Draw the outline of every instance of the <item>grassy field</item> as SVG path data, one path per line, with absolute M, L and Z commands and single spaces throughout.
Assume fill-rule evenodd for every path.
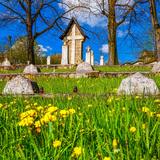
M 128 97 L 109 96 L 109 93 L 116 93 L 121 81 L 125 77 L 117 78 L 92 78 L 72 79 L 66 78 L 36 77 L 32 76 L 31 78 L 38 82 L 39 86 L 44 88 L 45 93 L 70 94 L 67 96 L 55 96 L 54 98 L 34 97 L 11 97 L 13 96 L 0 97 L 0 160 L 76 160 L 74 159 L 84 160 L 156 160 L 160 159 L 160 99 L 153 97 L 148 97 L 148 98 L 136 96 L 132 97 L 126 96 Z M 156 82 L 160 89 L 160 75 L 152 77 Z M 7 81 L 0 80 L 0 91 L 1 93 Z M 74 86 L 78 86 L 78 94 L 71 94 L 73 90 Z M 81 94 L 88 94 L 82 96 Z
M 65 98 L 59 97 L 53 99 L 33 98 L 14 98 L 12 97 L 0 98 L 0 148 L 0 159 L 9 160 L 18 160 L 16 159 L 33 160 L 37 159 L 44 160 L 66 160 L 71 159 L 90 160 L 88 159 L 97 160 L 110 159 L 117 160 L 134 159 L 155 160 L 160 159 L 160 112 L 160 101 L 154 98 L 124 97 L 119 98 L 115 97 L 98 97 L 96 96 L 91 98 L 74 96 Z
M 151 67 L 147 66 L 120 66 L 122 67 L 118 66 L 96 66 L 93 68 L 97 71 L 106 72 L 137 72 L 137 71 L 141 72 L 150 71 L 151 69 Z M 75 72 L 76 70 L 76 68 L 66 69 L 62 69 L 46 68 L 41 68 L 41 72 L 43 73 L 50 72 Z M 0 72 L 1 73 L 22 73 L 23 71 L 23 69 L 9 70 L 5 70 L 1 69 Z
M 115 93 L 121 82 L 125 77 L 113 78 L 83 78 L 79 79 L 65 78 L 55 78 L 42 76 L 37 78 L 38 77 L 32 76 L 32 79 L 38 83 L 39 87 L 43 87 L 46 94 L 47 93 L 51 93 L 55 94 L 59 93 L 64 94 L 71 94 L 73 91 L 73 89 L 76 85 L 78 88 L 78 93 L 83 94 L 95 94 L 97 95 L 111 93 Z M 155 77 L 150 77 L 153 78 L 156 82 L 156 83 L 160 89 L 160 76 L 153 76 Z M 7 81 L 7 80 L 2 81 L 1 79 L 0 84 L 0 93 L 1 93 Z

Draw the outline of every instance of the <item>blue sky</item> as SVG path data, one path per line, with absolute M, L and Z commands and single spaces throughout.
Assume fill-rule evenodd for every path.
M 119 62 L 122 63 L 130 61 L 136 61 L 138 57 L 140 51 L 144 50 L 142 49 L 147 49 L 151 50 L 153 47 L 150 43 L 151 36 L 148 34 L 151 29 L 151 26 L 149 14 L 145 14 L 145 18 L 144 16 L 139 19 L 140 22 L 133 22 L 131 29 L 132 36 L 129 36 L 127 30 L 128 32 L 128 24 L 123 25 L 118 28 L 117 35 L 117 43 Z M 78 16 L 76 17 L 80 25 L 82 26 L 84 31 L 88 36 L 89 37 L 84 44 L 83 56 L 85 60 L 85 54 L 87 46 L 91 46 L 91 48 L 94 52 L 95 56 L 95 62 L 99 62 L 100 55 L 103 54 L 105 57 L 105 61 L 107 61 L 108 54 L 106 52 L 105 54 L 107 47 L 107 19 L 104 18 L 106 17 L 102 17 L 102 23 L 97 25 L 93 25 L 94 23 L 94 19 L 92 19 L 92 26 L 91 24 L 86 22 L 84 18 L 83 21 Z M 46 52 L 47 55 L 55 54 L 57 53 L 61 53 L 62 51 L 61 50 L 62 42 L 59 38 L 59 36 L 63 33 L 59 32 L 51 31 L 47 33 L 38 38 L 37 41 L 43 48 Z M 10 35 L 13 37 L 17 37 L 24 36 L 25 34 L 25 28 L 17 23 L 4 27 L 3 26 L 0 30 L 0 44 L 1 44 L 5 41 L 7 36 Z M 64 28 L 65 30 L 65 28 L 69 22 L 63 22 L 65 23 Z M 145 6 L 146 11 L 148 10 L 147 6 Z M 96 18 L 95 21 L 97 20 Z M 95 35 L 97 34 L 98 36 Z

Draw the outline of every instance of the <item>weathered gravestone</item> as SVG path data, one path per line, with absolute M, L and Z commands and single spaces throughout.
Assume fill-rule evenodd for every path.
M 72 74 L 68 77 L 73 78 L 80 78 L 84 77 L 85 78 L 89 77 L 89 74 L 92 74 L 94 71 L 92 67 L 89 63 L 83 62 L 82 63 L 78 65 L 76 70 L 76 74 L 72 75 Z
M 6 58 L 5 59 L 2 63 L 1 66 L 8 67 L 12 66 L 11 65 L 10 61 Z
M 158 62 L 154 64 L 152 70 L 153 73 L 160 73 L 160 62 Z
M 100 66 L 103 66 L 104 64 L 104 56 L 100 56 Z
M 118 90 L 118 95 L 157 95 L 159 94 L 159 90 L 155 82 L 153 82 L 155 81 L 144 76 L 140 73 L 135 73 L 137 74 L 132 75 L 127 78 L 123 80 L 122 81 Z
M 86 54 L 86 58 L 85 62 L 89 64 L 94 65 L 94 53 L 89 46 L 88 46 Z
M 51 65 L 51 57 L 49 55 L 47 58 L 47 65 Z
M 76 73 L 78 74 L 82 74 L 89 73 L 94 71 L 92 67 L 89 63 L 84 62 L 82 63 L 77 66 Z
M 31 65 L 26 66 L 23 72 L 23 73 L 28 74 L 36 74 L 41 71 L 40 70 L 40 69 L 33 65 L 34 64 L 29 64 Z
M 9 81 L 7 83 L 3 91 L 3 94 L 23 94 L 21 95 L 26 94 L 30 94 L 39 93 L 39 88 L 36 82 L 34 82 L 26 78 L 19 75 L 19 76 L 13 78 Z

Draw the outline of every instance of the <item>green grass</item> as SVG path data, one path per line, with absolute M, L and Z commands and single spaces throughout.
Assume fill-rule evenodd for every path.
M 105 94 L 110 92 L 114 92 L 116 88 L 120 85 L 120 83 L 123 78 L 85 78 L 79 79 L 61 78 L 54 78 L 42 76 L 41 77 L 35 78 L 32 79 L 37 82 L 39 86 L 44 88 L 45 93 L 61 93 L 63 94 L 72 93 L 74 87 L 77 86 L 78 88 L 78 93 L 83 94 Z M 1 93 L 6 83 L 6 80 L 0 82 L 0 93 Z
M 83 152 L 77 159 L 84 160 L 90 160 L 88 159 L 97 160 L 102 159 L 105 157 L 110 157 L 114 160 L 126 160 L 135 159 L 139 160 L 141 159 L 148 160 L 155 159 L 160 159 L 160 119 L 158 119 L 157 114 L 160 111 L 159 104 L 154 101 L 153 97 L 146 99 L 142 98 L 124 97 L 119 98 L 113 97 L 105 97 L 101 98 L 96 96 L 91 98 L 75 96 L 71 98 L 54 97 L 54 99 L 32 98 L 28 99 L 7 97 L 0 98 L 0 101 L 3 105 L 0 110 L 0 159 L 5 160 L 15 160 L 19 159 L 23 160 L 39 160 L 37 159 L 46 160 L 62 160 L 75 159 L 71 157 L 74 147 L 78 146 L 82 148 Z M 56 115 L 58 119 L 54 122 L 49 122 L 41 126 L 41 132 L 37 133 L 34 126 L 28 127 L 22 127 L 17 124 L 20 120 L 19 114 L 30 109 L 36 109 L 39 105 L 45 108 L 50 104 L 59 107 L 59 109 Z M 58 116 L 61 109 L 67 109 L 74 108 L 76 113 L 65 118 L 61 118 Z M 62 143 L 59 148 L 54 148 L 52 142 L 59 139 Z M 114 138 L 119 143 L 115 149 L 111 146 Z M 142 107 L 148 107 L 149 111 L 146 113 L 142 112 Z M 136 131 L 133 133 L 130 132 L 130 127 L 135 127 Z M 34 119 L 39 120 L 39 114 Z M 146 128 L 141 128 L 145 124 Z M 38 105 L 34 104 L 38 102 Z M 44 115 L 44 112 L 40 113 Z
M 97 71 L 106 72 L 138 72 L 138 71 L 140 72 L 151 71 L 151 67 L 147 66 L 120 66 L 122 67 L 118 66 L 97 66 L 93 68 Z M 41 68 L 41 72 L 43 73 L 50 72 L 75 72 L 76 70 L 76 68 L 67 69 L 67 68 L 60 69 L 48 68 Z M 22 73 L 23 71 L 23 69 L 9 70 L 5 70 L 1 69 L 0 71 L 1 75 L 3 72 L 4 74 L 11 73 Z
M 68 94 L 72 93 L 74 86 L 77 86 L 78 88 L 78 93 L 83 94 L 94 94 L 98 95 L 100 94 L 115 93 L 121 82 L 125 77 L 121 77 L 117 78 L 113 77 L 114 78 L 82 78 L 78 79 L 66 78 L 55 78 L 43 76 L 39 76 L 41 77 L 34 77 L 33 80 L 37 82 L 39 86 L 44 88 L 45 93 L 51 93 L 58 94 L 56 93 Z M 160 89 L 160 76 L 154 76 L 150 78 L 153 78 L 156 82 L 156 83 Z M 1 93 L 7 81 L 8 80 L 1 80 L 0 83 L 0 93 Z
M 41 72 L 43 73 L 50 72 L 73 72 L 76 70 L 74 69 L 76 68 L 68 69 L 63 68 L 65 69 L 61 69 L 47 68 L 41 68 Z M 23 73 L 23 71 L 24 69 L 9 70 L 0 69 L 0 74 L 4 74 L 17 73 Z
M 121 82 L 124 77 L 114 78 L 93 78 L 71 79 L 67 78 L 35 77 L 31 77 L 37 82 L 39 86 L 44 88 L 45 93 L 61 93 L 65 94 L 72 93 L 74 86 L 78 86 L 78 94 L 90 94 L 85 96 L 81 96 L 77 94 L 72 94 L 68 96 L 55 96 L 54 98 L 34 97 L 11 97 L 13 96 L 0 97 L 0 160 L 70 160 L 74 159 L 85 160 L 102 160 L 106 157 L 109 157 L 113 160 L 155 160 L 160 159 L 160 100 L 153 97 L 143 98 L 145 97 L 121 97 L 104 95 L 108 93 L 115 93 Z M 58 111 L 51 113 L 58 118 L 54 122 L 50 119 L 40 126 L 40 130 L 37 130 L 35 126 L 35 122 L 42 119 L 47 112 L 45 111 L 52 106 L 58 107 Z M 20 114 L 32 110 L 36 110 L 36 114 L 28 116 L 35 118 L 30 126 L 19 126 L 20 118 Z M 78 158 L 72 157 L 73 151 L 75 147 L 82 147 L 82 153 Z M 71 115 L 66 114 L 66 118 L 60 117 L 61 110 L 69 111 L 71 108 L 75 110 L 75 114 Z M 62 142 L 60 147 L 56 148 L 52 145 L 55 140 L 59 140 Z M 156 82 L 160 89 L 160 75 L 152 77 Z M 6 83 L 6 80 L 0 80 L 0 91 L 1 93 Z M 135 127 L 136 130 L 133 134 L 130 130 L 131 127 Z M 117 146 L 113 148 L 113 140 L 116 139 Z M 37 108 L 42 107 L 41 111 Z M 26 124 L 30 124 L 28 120 Z M 28 117 L 26 114 L 25 120 Z
M 98 71 L 107 72 L 142 72 L 151 71 L 151 67 L 149 66 L 98 66 L 100 67 L 96 67 L 94 68 Z

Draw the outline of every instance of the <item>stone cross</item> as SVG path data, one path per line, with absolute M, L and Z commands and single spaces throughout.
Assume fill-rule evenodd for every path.
M 103 66 L 104 64 L 104 56 L 100 56 L 100 65 Z
M 47 65 L 50 65 L 51 63 L 51 57 L 49 55 L 47 58 Z
M 72 43 L 71 52 L 71 64 L 75 64 L 76 62 L 75 63 L 76 57 L 76 40 L 82 40 L 83 38 L 84 37 L 80 35 L 76 35 L 76 25 L 74 25 L 72 29 L 72 36 L 68 36 L 67 38 L 69 41 L 70 39 Z

